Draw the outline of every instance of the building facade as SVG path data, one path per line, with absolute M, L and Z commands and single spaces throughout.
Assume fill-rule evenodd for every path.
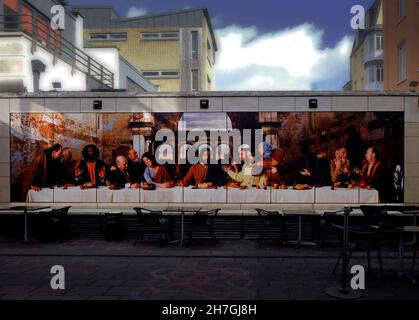
M 85 27 L 84 36 L 90 47 L 104 47 L 113 46 L 118 48 L 122 56 L 131 64 L 142 71 L 143 75 L 163 91 L 210 91 L 214 89 L 214 72 L 216 60 L 217 45 L 207 9 L 191 9 L 174 12 L 130 18 L 121 18 L 112 7 L 82 6 L 72 8 L 85 17 Z
M 141 73 L 125 60 L 120 58 L 119 51 L 115 48 L 85 48 L 83 38 L 83 17 L 76 12 L 72 12 L 66 1 L 60 0 L 0 0 L 0 91 L 22 92 L 55 91 L 82 91 L 96 89 L 130 89 L 140 92 L 157 91 L 157 87 L 144 78 Z M 52 15 L 51 8 L 56 5 L 60 5 L 64 10 L 64 26 L 62 30 L 52 27 L 51 20 Z
M 383 5 L 381 0 L 376 0 L 371 8 L 367 11 L 365 21 L 365 30 L 360 29 L 356 31 L 353 47 L 350 60 L 351 84 L 351 90 L 383 90 L 383 79 L 384 75 L 383 62 L 383 46 L 384 42 L 383 31 Z
M 419 72 L 419 2 L 415 0 L 396 0 L 394 1 L 384 1 L 384 33 L 385 41 L 384 48 L 385 56 L 384 65 L 385 69 L 384 80 L 384 90 L 418 90 Z

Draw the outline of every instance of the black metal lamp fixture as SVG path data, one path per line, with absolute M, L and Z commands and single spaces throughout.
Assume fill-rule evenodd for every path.
M 317 109 L 318 107 L 318 99 L 309 99 L 309 108 L 312 109 Z
M 52 82 L 52 85 L 55 90 L 60 90 L 62 89 L 62 85 L 61 82 Z
M 200 108 L 203 109 L 209 109 L 209 100 L 205 99 L 206 100 L 200 100 Z
M 94 100 L 93 103 L 93 109 L 96 110 L 102 110 L 103 106 L 102 105 L 102 100 Z

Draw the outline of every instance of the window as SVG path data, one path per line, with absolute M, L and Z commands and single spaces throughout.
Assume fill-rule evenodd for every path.
M 125 33 L 101 33 L 99 34 L 91 34 L 90 37 L 91 40 L 100 41 L 123 41 L 127 40 L 127 34 Z
M 156 70 L 152 70 L 154 71 L 143 71 L 142 74 L 144 77 L 155 78 L 178 78 L 179 76 L 179 71 L 172 70 L 164 71 Z
M 210 42 L 208 38 L 207 41 L 207 57 L 209 65 L 212 66 L 213 62 L 212 57 L 212 47 Z
M 398 9 L 399 19 L 400 19 L 406 16 L 406 0 L 398 0 Z
M 114 33 L 116 34 L 109 34 L 108 36 L 109 40 L 113 40 L 118 41 L 127 40 L 127 34 L 123 33 L 117 34 L 119 33 Z
M 192 51 L 191 52 L 191 56 L 192 60 L 198 60 L 199 50 L 199 46 L 198 31 L 192 31 L 191 34 L 191 47 Z
M 179 32 L 165 32 L 161 33 L 141 33 L 140 37 L 141 37 L 142 40 L 178 40 L 179 38 Z
M 142 33 L 141 35 L 142 39 L 146 40 L 153 39 L 157 39 L 159 38 L 159 34 L 157 33 Z
M 179 76 L 179 72 L 177 71 L 162 71 L 161 74 L 161 76 L 166 77 L 164 76 L 169 77 L 177 77 Z
M 383 76 L 384 70 L 382 66 L 377 66 L 376 69 L 376 82 L 383 82 L 384 80 Z
M 198 91 L 198 71 L 197 69 L 193 69 L 192 71 L 191 69 L 191 90 L 194 91 Z
M 371 82 L 375 82 L 375 67 L 373 66 L 369 66 L 368 70 L 369 72 L 368 79 L 367 81 Z
M 93 34 L 90 36 L 91 40 L 107 40 L 107 35 L 105 34 Z
M 375 50 L 378 51 L 382 51 L 383 49 L 383 36 L 381 35 L 376 35 L 375 38 Z
M 406 45 L 404 42 L 399 48 L 398 58 L 399 66 L 399 81 L 402 81 L 406 79 Z
M 144 71 L 142 72 L 143 76 L 148 77 L 157 77 L 161 74 L 159 72 L 149 71 Z
M 174 32 L 170 33 L 162 33 L 160 34 L 161 39 L 177 39 L 179 38 L 179 34 L 177 32 Z

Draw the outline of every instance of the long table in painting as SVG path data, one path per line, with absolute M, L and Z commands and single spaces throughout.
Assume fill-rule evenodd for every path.
M 379 203 L 379 198 L 377 190 L 369 190 L 357 188 L 349 189 L 325 187 L 315 188 L 308 190 L 295 190 L 291 188 L 284 190 L 279 190 L 270 188 L 264 189 L 250 188 L 243 190 L 237 188 L 199 189 L 191 187 L 182 188 L 176 187 L 168 189 L 146 190 L 133 189 L 111 190 L 106 187 L 83 190 L 78 187 L 73 187 L 65 189 L 51 189 L 47 188 L 37 192 L 31 189 L 28 193 L 27 198 L 27 203 L 147 203 L 211 203 L 218 204 L 263 203 L 270 204 L 287 203 L 291 204 L 303 203 L 301 204 L 317 203 L 368 204 Z

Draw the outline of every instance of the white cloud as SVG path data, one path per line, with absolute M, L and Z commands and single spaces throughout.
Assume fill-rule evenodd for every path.
M 217 90 L 291 90 L 340 89 L 349 79 L 349 59 L 352 42 L 351 37 L 344 37 L 332 48 L 322 48 L 323 31 L 310 24 L 304 24 L 299 26 L 272 33 L 259 34 L 255 27 L 230 26 L 216 31 L 220 51 L 217 58 L 216 71 L 216 84 Z
M 148 12 L 145 8 L 141 7 L 131 6 L 128 11 L 127 16 L 127 18 L 142 16 L 143 16 L 148 14 Z

